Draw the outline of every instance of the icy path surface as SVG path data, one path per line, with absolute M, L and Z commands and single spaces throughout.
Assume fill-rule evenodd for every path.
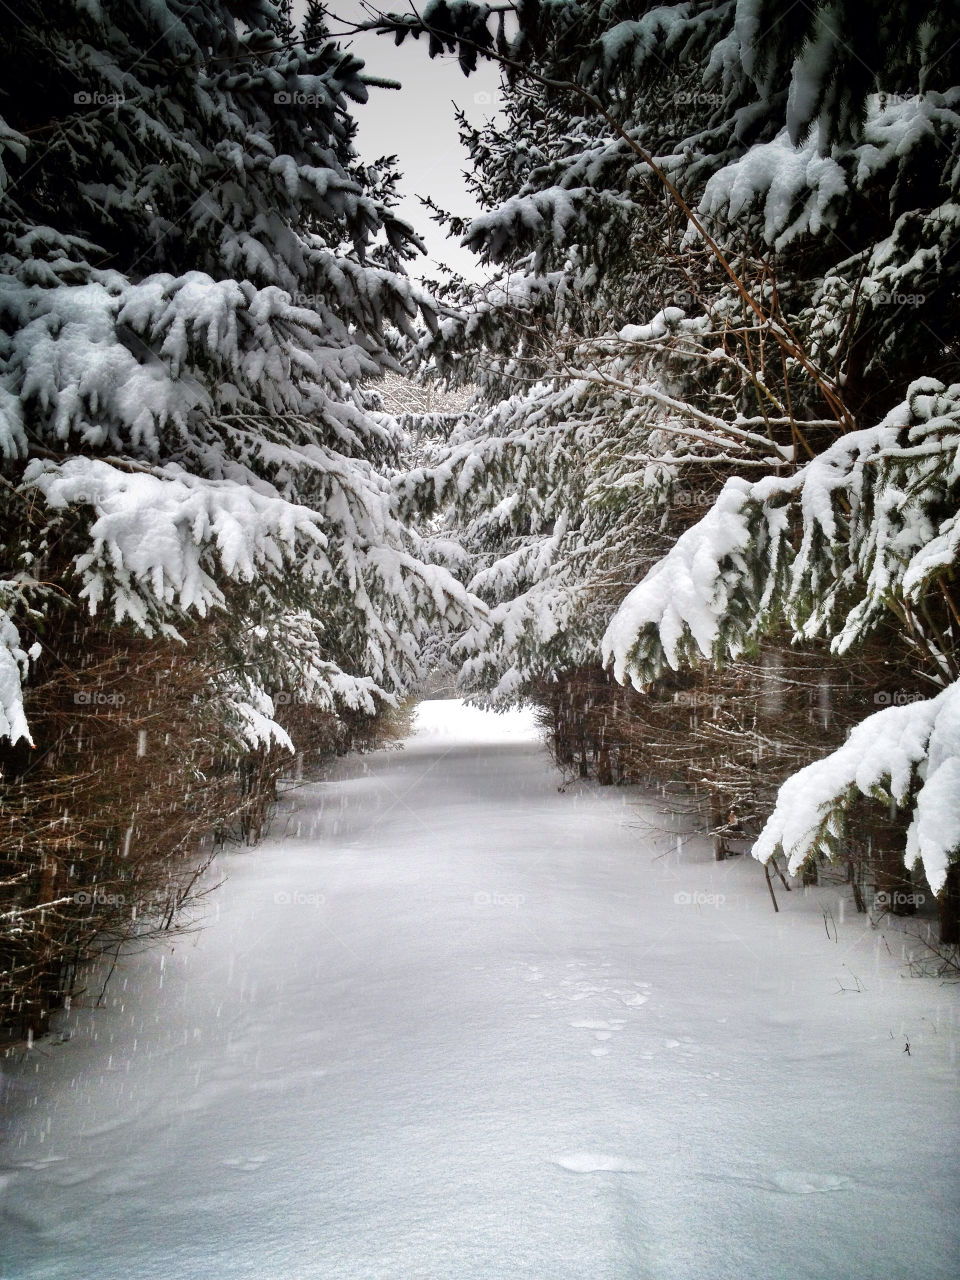
M 525 715 L 494 717 L 451 703 L 426 703 L 407 747 L 343 763 L 336 776 L 298 791 L 285 805 L 269 844 L 223 858 L 203 930 L 122 963 L 102 1009 L 75 1011 L 59 1023 L 72 1037 L 5 1069 L 6 1140 L 0 1151 L 0 1276 L 101 1280 L 779 1280 L 950 1280 L 958 1274 L 957 989 L 902 978 L 894 938 L 849 917 L 829 941 L 815 895 L 791 894 L 775 917 L 756 863 L 714 863 L 706 846 L 645 828 L 636 794 L 573 785 L 564 792 Z

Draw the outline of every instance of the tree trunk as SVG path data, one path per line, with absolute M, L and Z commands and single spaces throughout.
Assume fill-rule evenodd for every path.
M 713 797 L 711 804 L 711 828 L 713 832 L 714 857 L 716 861 L 721 861 L 726 859 L 728 852 L 725 835 L 719 829 L 727 826 L 727 810 L 721 806 L 717 797 Z
M 960 945 L 960 863 L 952 863 L 948 869 L 945 883 L 938 897 L 939 931 L 940 942 L 949 945 Z
M 902 822 L 895 822 L 879 818 L 870 822 L 871 858 L 876 888 L 875 906 L 897 916 L 912 916 L 916 914 L 917 893 L 916 888 L 904 864 L 903 853 L 905 834 Z

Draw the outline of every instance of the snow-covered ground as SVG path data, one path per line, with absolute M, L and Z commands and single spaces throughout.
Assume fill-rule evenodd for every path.
M 679 846 L 652 804 L 638 810 L 638 794 L 576 784 L 563 791 L 525 713 L 496 717 L 452 703 L 425 703 L 406 748 L 344 762 L 335 776 L 300 789 L 285 804 L 270 843 L 221 858 L 203 929 L 121 963 L 100 1010 L 74 1010 L 57 1024 L 69 1037 L 4 1067 L 6 1140 L 0 1151 L 0 1276 L 84 1280 L 606 1280 L 950 1280 L 958 1274 L 958 988 L 902 977 L 900 936 L 849 914 L 828 939 L 816 891 L 784 895 L 774 916 L 758 864 L 746 859 L 716 864 L 700 839 Z M 837 917 L 836 892 L 821 891 Z

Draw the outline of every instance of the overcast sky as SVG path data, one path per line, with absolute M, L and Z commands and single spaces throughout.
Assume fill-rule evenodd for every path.
M 428 58 L 425 38 L 407 40 L 398 48 L 390 38 L 366 34 L 342 41 L 363 58 L 370 73 L 401 81 L 401 92 L 372 88 L 368 104 L 351 106 L 359 127 L 358 146 L 364 159 L 372 160 L 382 155 L 396 154 L 403 173 L 401 215 L 412 224 L 427 244 L 431 259 L 409 267 L 416 275 L 431 275 L 431 261 L 442 261 L 465 274 L 475 276 L 486 274 L 473 256 L 443 234 L 416 199 L 418 194 L 432 197 L 440 206 L 465 215 L 477 209 L 464 186 L 463 173 L 468 160 L 458 138 L 453 104 L 461 108 L 472 123 L 480 123 L 497 109 L 499 74 L 492 65 L 482 63 L 474 74 L 465 78 L 455 57 Z M 359 0 L 332 0 L 328 8 L 331 32 L 343 29 L 332 17 L 366 20 Z M 402 12 L 409 8 L 404 0 L 382 5 L 385 11 Z

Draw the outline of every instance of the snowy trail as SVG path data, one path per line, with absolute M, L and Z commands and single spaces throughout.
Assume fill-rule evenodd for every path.
M 426 703 L 407 747 L 343 763 L 336 777 L 303 788 L 284 807 L 272 842 L 222 859 L 205 929 L 122 963 L 102 1009 L 63 1017 L 72 1039 L 5 1071 L 6 1140 L 0 1151 L 0 1277 L 82 1280 L 513 1280 L 805 1280 L 949 1280 L 957 1275 L 958 989 L 901 979 L 894 939 L 849 918 L 829 942 L 815 898 L 793 894 L 775 917 L 752 862 L 713 863 L 705 846 L 639 827 L 636 793 L 570 787 L 565 794 L 525 715 L 494 717 L 451 703 Z

